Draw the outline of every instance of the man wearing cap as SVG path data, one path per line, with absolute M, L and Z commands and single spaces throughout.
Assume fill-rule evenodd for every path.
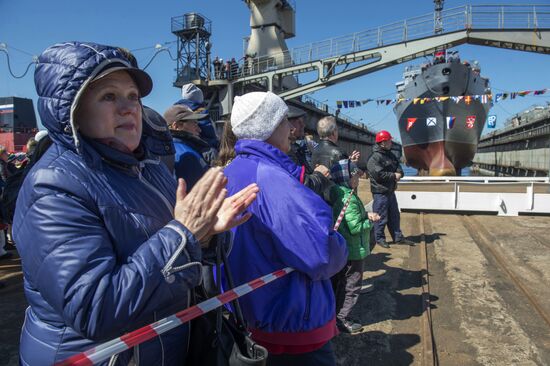
M 372 154 L 368 160 L 367 165 L 373 196 L 373 211 L 379 214 L 380 220 L 375 223 L 375 235 L 376 243 L 385 248 L 389 248 L 389 244 L 386 242 L 384 230 L 387 224 L 391 236 L 395 243 L 412 245 L 415 244 L 405 238 L 400 228 L 400 214 L 398 205 L 395 194 L 397 183 L 403 176 L 403 171 L 397 158 L 391 151 L 392 143 L 392 136 L 388 131 L 382 130 L 376 134 L 375 143 Z
M 182 85 L 181 94 L 182 98 L 175 103 L 177 105 L 183 105 L 188 107 L 196 113 L 202 114 L 205 116 L 197 122 L 200 129 L 200 138 L 208 143 L 213 148 L 205 152 L 204 158 L 210 166 L 217 157 L 217 150 L 219 147 L 219 140 L 216 134 L 215 128 L 209 116 L 209 113 L 207 107 L 204 102 L 204 96 L 202 90 L 192 83 Z
M 211 149 L 207 142 L 200 138 L 200 128 L 197 121 L 207 116 L 204 114 L 194 113 L 188 106 L 176 104 L 167 109 L 163 116 L 166 121 L 172 134 L 175 148 L 174 171 L 176 177 L 185 179 L 187 189 L 188 193 L 194 185 L 208 169 L 209 165 L 203 157 L 202 153 Z
M 306 154 L 307 150 L 307 146 L 304 144 L 299 144 L 297 140 L 303 140 L 305 136 L 305 123 L 304 119 L 306 112 L 294 106 L 288 105 L 289 111 L 287 118 L 291 125 L 290 136 L 290 148 L 288 155 L 295 164 L 302 168 L 301 174 L 300 178 L 304 185 L 318 194 L 322 196 L 323 192 L 325 192 L 331 183 L 328 177 L 330 173 L 327 167 L 320 165 L 313 169 L 308 161 Z
M 269 365 L 335 365 L 336 361 L 330 340 L 337 334 L 334 296 L 329 279 L 344 266 L 347 260 L 347 249 L 345 241 L 341 235 L 333 230 L 332 213 L 330 207 L 315 193 L 300 183 L 301 168 L 286 155 L 290 148 L 289 137 L 291 126 L 287 119 L 288 108 L 281 98 L 270 92 L 253 92 L 235 98 L 231 118 L 232 129 L 238 140 L 235 146 L 236 156 L 224 171 L 228 179 L 227 189 L 230 194 L 253 182 L 257 183 L 260 190 L 256 200 L 248 209 L 253 217 L 234 232 L 234 242 L 228 259 L 236 283 L 243 283 L 280 269 L 292 267 L 295 271 L 267 286 L 256 290 L 240 300 L 244 316 L 254 340 L 269 350 Z

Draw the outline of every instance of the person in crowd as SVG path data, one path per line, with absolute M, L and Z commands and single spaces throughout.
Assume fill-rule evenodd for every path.
M 227 186 L 229 193 L 237 192 L 251 183 L 257 183 L 261 190 L 256 201 L 248 208 L 253 217 L 234 231 L 234 243 L 228 258 L 236 283 L 243 283 L 286 267 L 293 267 L 295 271 L 268 286 L 257 290 L 239 300 L 253 339 L 269 351 L 268 365 L 335 365 L 335 357 L 330 340 L 338 333 L 335 323 L 335 303 L 330 278 L 343 267 L 347 259 L 347 249 L 344 238 L 332 229 L 332 213 L 329 206 L 315 193 L 301 184 L 299 180 L 301 170 L 286 154 L 290 148 L 289 137 L 291 126 L 287 119 L 288 108 L 281 98 L 270 92 L 252 92 L 235 98 L 231 116 L 232 131 L 238 139 L 235 147 L 236 157 L 224 170 L 229 182 Z
M 337 323 L 340 330 L 347 333 L 356 333 L 362 329 L 361 325 L 351 320 L 349 316 L 361 292 L 364 267 L 364 259 L 370 254 L 369 239 L 372 223 L 380 219 L 377 213 L 366 213 L 364 206 L 356 191 L 359 184 L 359 179 L 363 173 L 356 164 L 347 159 L 338 161 L 331 170 L 331 175 L 335 183 L 331 188 L 330 195 L 334 219 L 336 222 L 344 206 L 349 202 L 338 230 L 346 240 L 349 254 L 347 263 L 341 271 L 333 277 L 333 287 L 336 299 L 336 305 Z
M 238 76 L 239 66 L 235 58 L 232 58 L 230 62 L 230 66 L 231 72 L 230 70 L 231 78 L 237 78 Z
M 382 130 L 375 135 L 375 143 L 372 153 L 367 162 L 367 168 L 370 180 L 371 190 L 373 197 L 373 210 L 380 215 L 380 220 L 375 223 L 375 233 L 376 243 L 385 248 L 389 248 L 389 244 L 386 242 L 384 229 L 387 225 L 394 243 L 411 245 L 415 244 L 404 237 L 400 227 L 400 214 L 395 192 L 397 184 L 404 174 L 399 161 L 395 155 L 391 152 L 392 142 L 392 136 L 388 131 Z
M 29 138 L 26 144 L 25 152 L 27 156 L 33 155 L 32 154 L 33 152 L 37 144 L 37 143 L 34 137 L 30 137 L 32 138 Z
M 10 156 L 4 146 L 0 145 L 0 178 L 1 180 L 0 185 L 3 187 L 10 176 L 18 170 L 10 159 Z
M 304 138 L 305 145 L 307 149 L 306 150 L 306 158 L 311 167 L 312 161 L 312 154 L 314 150 L 318 145 L 318 144 L 314 139 L 314 138 L 313 134 L 309 133 L 305 133 Z
M 225 167 L 230 164 L 236 155 L 235 150 L 235 146 L 237 139 L 232 130 L 230 121 L 227 121 L 224 123 L 222 137 L 220 143 L 220 149 L 218 158 L 215 164 L 217 166 Z
M 177 104 L 168 108 L 164 114 L 164 118 L 168 124 L 171 133 L 172 133 L 175 151 L 174 171 L 177 178 L 184 178 L 187 184 L 187 190 L 189 191 L 208 169 L 210 164 L 203 158 L 202 151 L 210 149 L 208 143 L 200 138 L 200 129 L 198 124 L 198 120 L 204 118 L 204 114 L 195 113 L 187 106 Z
M 174 160 L 175 148 L 172 140 L 172 136 L 164 119 L 158 112 L 147 106 L 143 105 L 143 122 L 142 126 L 143 132 L 143 142 L 147 149 L 153 156 L 157 157 L 166 165 L 170 172 L 172 172 L 174 168 Z M 119 49 L 127 59 L 132 67 L 139 68 L 136 57 L 126 48 L 119 47 Z
M 294 106 L 288 106 L 289 110 L 287 118 L 291 125 L 290 136 L 290 148 L 288 155 L 295 164 L 302 168 L 300 179 L 304 185 L 311 189 L 318 194 L 322 196 L 325 191 L 327 190 L 331 183 L 328 177 L 330 173 L 327 167 L 323 165 L 318 165 L 314 170 L 308 161 L 306 153 L 307 149 L 307 146 L 298 142 L 304 139 L 305 131 L 305 124 L 304 117 L 306 116 L 306 112 Z
M 350 157 L 337 144 L 339 136 L 335 117 L 331 116 L 327 116 L 319 119 L 317 126 L 317 130 L 320 140 L 312 155 L 312 166 L 323 165 L 325 166 L 330 170 L 334 164 L 341 160 L 348 158 L 354 162 L 358 161 L 360 157 L 360 151 L 353 151 Z
M 225 73 L 226 77 L 228 80 L 232 80 L 233 76 L 231 72 L 231 61 L 229 60 L 227 60 L 225 64 Z
M 0 196 L 2 195 L 9 180 L 11 176 L 17 172 L 17 169 L 6 149 L 4 146 L 0 145 Z M 0 259 L 7 259 L 11 258 L 13 254 L 7 251 L 5 247 L 7 239 L 7 233 L 8 227 L 5 216 L 6 216 L 5 207 L 2 205 L 0 208 Z
M 41 130 L 36 133 L 34 137 L 35 145 L 31 152 L 27 151 L 26 161 L 25 165 L 16 170 L 7 180 L 1 196 L 3 223 L 7 225 L 7 230 L 5 231 L 6 249 L 16 249 L 12 234 L 12 227 L 17 198 L 24 179 L 34 164 L 36 163 L 51 144 L 51 140 L 47 134 L 47 130 Z
M 217 157 L 217 150 L 219 147 L 219 140 L 213 123 L 209 116 L 209 112 L 205 105 L 203 92 L 196 85 L 189 83 L 182 86 L 181 92 L 183 98 L 175 103 L 176 105 L 180 104 L 188 107 L 196 113 L 205 115 L 198 123 L 200 128 L 200 138 L 207 141 L 211 149 L 203 151 L 203 156 L 210 166 Z
M 159 158 L 166 166 L 170 172 L 174 172 L 174 162 L 176 150 L 174 145 L 173 138 L 166 121 L 158 112 L 151 108 L 143 105 L 143 143 L 151 153 L 153 155 Z
M 217 56 L 216 56 L 213 62 L 214 72 L 214 79 L 221 79 L 221 69 L 223 61 Z
M 20 365 L 51 365 L 189 306 L 188 291 L 200 282 L 201 248 L 209 245 L 210 238 L 247 220 L 250 215 L 242 213 L 255 198 L 258 188 L 252 185 L 226 199 L 226 178 L 220 169 L 210 169 L 187 195 L 184 180 L 176 181 L 157 159 L 153 159 L 143 141 L 141 99 L 152 90 L 152 80 L 144 71 L 133 67 L 120 49 L 92 43 L 66 42 L 49 47 L 39 56 L 35 72 L 38 111 L 53 143 L 26 176 L 18 198 L 14 219 L 13 234 L 22 259 L 25 293 L 28 303 L 20 344 Z M 188 325 L 183 325 L 117 355 L 109 364 L 182 365 L 187 351 Z

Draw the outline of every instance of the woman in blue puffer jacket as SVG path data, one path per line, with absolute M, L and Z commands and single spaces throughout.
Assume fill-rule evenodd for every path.
M 132 66 L 119 48 L 88 43 L 70 42 L 49 47 L 39 58 L 35 74 L 39 114 L 54 143 L 26 177 L 18 198 L 14 221 L 13 232 L 23 264 L 25 294 L 29 303 L 21 336 L 20 359 L 22 365 L 50 365 L 189 306 L 188 291 L 200 282 L 201 246 L 207 245 L 210 237 L 245 221 L 249 215 L 239 216 L 255 197 L 258 188 L 250 185 L 241 194 L 226 199 L 226 179 L 220 170 L 211 169 L 186 196 L 183 179 L 177 184 L 165 166 L 147 150 L 142 137 L 142 107 L 140 99 L 151 91 L 152 81 L 146 73 Z M 126 365 L 132 360 L 140 365 L 183 365 L 189 329 L 184 325 L 120 354 L 113 364 Z

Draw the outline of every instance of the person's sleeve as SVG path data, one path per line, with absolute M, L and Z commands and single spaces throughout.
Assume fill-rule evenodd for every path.
M 256 203 L 260 219 L 272 235 L 276 236 L 277 244 L 275 249 L 281 261 L 286 265 L 306 274 L 313 280 L 328 279 L 338 272 L 346 264 L 348 253 L 345 239 L 338 233 L 333 230 L 332 212 L 329 206 L 319 197 L 315 193 L 304 187 L 297 181 L 290 181 L 287 175 L 281 178 L 282 172 L 263 172 L 264 177 L 258 180 L 260 192 Z
M 401 174 L 403 178 L 405 175 L 400 163 L 399 164 L 399 160 L 398 163 L 396 172 Z
M 67 325 L 87 339 L 100 340 L 119 335 L 135 327 L 146 319 L 152 319 L 152 313 L 182 299 L 182 285 L 190 289 L 200 283 L 201 261 L 200 245 L 191 232 L 174 219 L 144 242 L 135 244 L 136 250 L 129 256 L 120 257 L 116 250 L 117 243 L 113 241 L 91 195 L 81 183 L 70 175 L 59 171 L 52 174 L 42 174 L 46 177 L 34 185 L 32 203 L 14 229 L 15 240 L 22 246 L 26 279 L 33 290 L 38 292 Z M 135 230 L 140 230 L 137 222 Z M 63 187 L 58 189 L 59 181 Z
M 377 163 L 376 158 L 373 157 L 368 160 L 367 167 L 368 172 L 370 177 L 377 182 L 391 182 L 395 181 L 395 174 L 390 172 L 384 171 L 382 167 Z
M 319 151 L 318 147 L 317 147 L 313 149 L 311 160 L 311 165 L 314 170 L 316 166 L 321 164 L 320 159 L 321 155 Z
M 357 235 L 363 232 L 371 229 L 371 223 L 367 216 L 362 217 L 362 213 L 361 209 L 358 205 L 362 204 L 356 197 L 352 197 L 351 201 L 344 215 L 346 223 L 352 235 Z
M 330 188 L 331 182 L 329 179 L 319 172 L 314 172 L 311 174 L 306 174 L 304 180 L 304 185 L 321 197 L 325 191 Z

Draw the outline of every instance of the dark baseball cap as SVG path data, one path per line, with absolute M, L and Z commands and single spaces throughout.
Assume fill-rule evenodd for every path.
M 291 105 L 288 105 L 289 111 L 287 115 L 287 118 L 290 119 L 298 118 L 306 115 L 307 113 L 307 112 L 299 108 L 295 107 Z

